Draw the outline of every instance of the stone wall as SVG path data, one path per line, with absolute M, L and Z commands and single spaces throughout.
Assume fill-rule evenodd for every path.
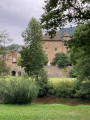
M 51 66 L 46 66 L 44 67 L 47 72 L 48 77 L 51 78 L 67 78 L 68 77 L 69 79 L 69 73 L 72 67 L 70 66 L 66 67 L 65 69 L 61 69 L 56 66 L 53 66 L 49 65 Z

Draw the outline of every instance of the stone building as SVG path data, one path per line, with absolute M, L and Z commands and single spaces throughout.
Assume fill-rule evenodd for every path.
M 20 52 L 22 48 L 22 46 L 19 46 L 16 50 L 8 51 L 7 50 L 6 59 L 6 63 L 8 67 L 10 67 L 9 75 L 10 74 L 12 76 L 19 76 L 20 74 L 20 76 L 24 73 L 24 69 L 22 68 L 20 67 L 22 66 L 18 66 L 17 63 L 18 57 L 20 57 Z
M 73 35 L 73 30 L 74 32 L 75 27 L 71 27 L 73 28 L 66 28 L 62 29 L 55 33 L 57 34 L 53 37 L 55 38 L 50 39 L 50 38 L 49 34 L 44 35 L 43 38 L 43 48 L 47 57 L 48 57 L 49 65 L 53 60 L 54 58 L 56 53 L 67 53 L 67 50 L 64 44 L 64 41 L 66 41 L 70 40 Z
M 66 28 L 59 30 L 61 31 L 56 32 L 56 36 L 54 38 L 50 39 L 49 34 L 44 35 L 43 38 L 43 50 L 44 50 L 46 55 L 48 58 L 48 65 L 50 65 L 50 64 L 53 60 L 55 56 L 56 53 L 66 53 L 67 51 L 66 47 L 64 45 L 64 40 L 68 40 L 66 41 L 70 40 L 73 34 L 73 32 L 75 28 L 76 27 L 71 27 L 73 28 Z M 10 70 L 10 75 L 14 76 L 18 76 L 20 74 L 22 75 L 24 73 L 24 69 L 17 65 L 17 60 L 19 56 L 20 58 L 20 52 L 22 48 L 22 46 L 20 46 L 15 49 L 17 50 L 11 51 L 7 51 L 6 60 L 7 67 L 8 65 L 11 69 Z

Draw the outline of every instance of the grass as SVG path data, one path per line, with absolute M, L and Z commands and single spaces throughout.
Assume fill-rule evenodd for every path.
M 76 80 L 76 78 L 49 78 L 49 81 L 55 85 L 57 86 L 59 83 L 64 81 L 65 82 L 71 83 L 72 82 Z
M 76 80 L 76 78 L 48 78 L 49 82 L 50 82 L 56 86 L 61 82 L 65 81 L 63 82 L 69 82 L 70 83 Z M 6 75 L 5 79 L 7 80 L 14 79 L 18 78 L 16 79 L 21 79 L 21 77 L 9 76 L 7 77 Z M 1 77 L 0 79 L 2 79 Z M 29 79 L 31 79 L 30 77 Z
M 67 81 L 73 81 L 77 79 L 75 78 L 48 78 L 50 82 L 54 82 Z M 10 76 L 6 76 L 5 79 L 10 80 L 8 79 L 13 79 L 17 78 L 20 79 L 22 77 Z M 1 80 L 3 77 L 0 78 Z
M 0 120 L 90 120 L 90 105 L 85 105 L 71 106 L 59 104 L 39 104 L 23 105 L 8 105 L 0 104 Z M 49 78 L 49 80 L 50 82 L 58 84 L 58 83 L 63 81 L 67 81 L 71 82 L 75 80 L 76 79 L 70 78 Z M 10 79 L 14 78 L 16 77 L 10 77 Z M 9 78 L 6 79 L 9 80 Z
M 63 105 L 59 104 L 45 105 L 41 104 L 40 106 L 40 104 L 24 105 L 2 105 L 1 103 L 0 108 L 0 120 L 90 120 L 90 106 L 88 105 L 71 106 Z

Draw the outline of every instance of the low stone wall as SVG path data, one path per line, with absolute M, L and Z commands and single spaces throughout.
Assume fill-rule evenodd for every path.
M 69 73 L 71 69 L 71 66 L 64 68 L 66 69 L 61 69 L 56 66 L 50 66 L 52 65 L 48 66 L 45 66 L 45 70 L 47 71 L 47 74 L 49 78 L 65 78 L 69 77 Z

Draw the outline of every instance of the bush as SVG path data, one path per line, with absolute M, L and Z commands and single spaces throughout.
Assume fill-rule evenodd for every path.
M 0 57 L 0 76 L 2 76 L 2 74 L 7 75 L 8 74 L 10 69 L 2 59 Z
M 39 74 L 39 78 L 36 82 L 39 89 L 38 95 L 39 97 L 46 96 L 48 93 L 48 80 L 46 71 L 43 69 L 42 69 Z
M 61 81 L 63 82 L 60 82 L 58 86 L 57 86 L 55 90 L 56 96 L 61 97 L 65 97 L 63 98 L 68 97 L 76 97 L 73 95 L 75 95 L 77 87 L 76 88 L 76 83 L 74 82 L 67 82 Z
M 56 89 L 55 85 L 53 85 L 50 81 L 48 84 L 48 94 L 51 95 L 56 95 Z
M 1 95 L 0 100 L 2 103 L 11 104 L 27 104 L 32 102 L 37 96 L 37 91 L 38 93 L 37 86 L 36 88 L 35 82 L 33 82 L 27 79 L 18 79 L 20 80 L 16 79 L 12 79 L 14 80 L 5 81 L 7 80 L 1 80 L 0 83 L 0 97 Z
M 67 55 L 63 53 L 57 53 L 55 56 L 54 61 L 53 59 L 52 65 L 57 64 L 59 68 L 62 68 L 71 64 L 69 59 Z
M 75 96 L 79 98 L 85 98 L 90 99 L 90 82 L 86 82 L 88 83 L 82 83 L 79 87 L 79 88 L 76 92 Z
M 72 78 L 76 78 L 77 76 L 74 69 L 71 69 L 70 74 L 71 79 Z

